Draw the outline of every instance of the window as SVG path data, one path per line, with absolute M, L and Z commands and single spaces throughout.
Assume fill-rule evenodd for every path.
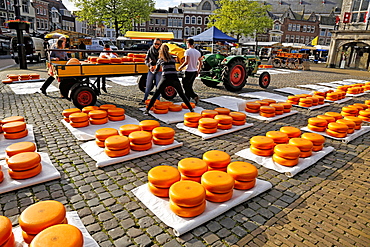
M 29 13 L 29 9 L 28 2 L 27 0 L 22 0 L 22 9 L 23 13 Z
M 369 4 L 369 0 L 355 0 L 353 1 L 352 10 L 352 15 L 351 22 L 366 22 L 367 8 L 368 10 Z
M 185 24 L 190 24 L 190 18 L 191 17 L 187 16 L 185 18 Z
M 150 24 L 154 25 L 152 24 L 154 24 L 154 19 L 150 19 Z
M 193 36 L 195 35 L 195 27 L 191 27 L 190 35 Z
M 307 27 L 307 31 L 306 29 L 307 32 L 311 32 L 311 26 L 309 24 Z
M 326 36 L 326 29 L 321 29 L 320 32 L 320 36 Z
M 162 19 L 161 21 L 161 25 L 166 25 L 166 19 Z
M 296 39 L 295 42 L 298 43 L 299 43 L 300 40 L 300 36 L 298 35 L 296 35 Z
M 201 33 L 202 32 L 200 27 L 198 27 L 196 33 L 197 35 Z
M 158 25 L 160 24 L 160 19 L 155 19 L 155 24 Z
M 319 38 L 319 40 L 318 44 L 320 45 L 324 45 L 324 43 L 325 39 L 323 38 Z
M 315 31 L 315 26 L 311 26 L 311 33 L 314 33 Z
M 280 24 L 275 24 L 274 26 L 274 30 L 280 30 Z
M 37 28 L 40 28 L 40 24 L 39 20 L 37 20 L 36 25 Z
M 173 26 L 173 21 L 170 17 L 168 20 L 168 26 Z
M 306 32 L 307 28 L 307 25 L 303 25 L 303 30 L 301 31 Z
M 202 7 L 202 10 L 211 10 L 211 5 L 208 1 L 204 3 Z
M 191 24 L 196 24 L 196 18 L 197 17 L 193 16 L 191 18 Z
M 292 31 L 292 24 L 288 24 L 288 31 Z
M 295 35 L 291 35 L 290 42 L 293 43 L 294 43 L 295 37 Z
M 327 37 L 331 37 L 332 35 L 330 31 L 328 29 L 327 33 Z
M 182 19 L 178 19 L 178 27 L 182 27 Z
M 310 40 L 310 38 L 311 37 L 307 36 L 305 38 L 305 44 L 309 44 Z
M 292 29 L 292 31 L 296 31 L 296 24 L 293 24 Z
M 145 32 L 147 30 L 144 28 L 140 28 L 141 33 L 142 32 Z
M 36 13 L 39 14 L 40 13 L 39 8 L 38 6 L 36 9 Z M 1 2 L 3 2 L 2 0 Z
M 107 37 L 111 37 L 111 32 L 109 31 L 107 31 Z
M 185 37 L 186 36 L 190 36 L 189 33 L 190 30 L 189 27 L 185 27 L 184 32 Z
M 175 8 L 173 9 L 173 13 L 177 14 L 178 12 L 178 10 L 179 9 Z
M 182 30 L 177 30 L 177 37 L 178 39 L 182 39 Z
M 301 42 L 300 43 L 304 44 L 305 42 L 305 37 L 303 36 L 301 36 Z
M 197 23 L 198 25 L 202 25 L 202 17 L 198 16 L 197 19 Z
M 297 26 L 296 31 L 300 32 L 301 31 L 301 27 L 300 24 L 297 24 Z
M 285 41 L 288 42 L 290 41 L 290 35 L 286 35 Z

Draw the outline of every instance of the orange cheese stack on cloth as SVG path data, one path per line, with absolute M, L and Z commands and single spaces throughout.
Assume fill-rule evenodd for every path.
M 116 105 L 112 104 L 104 104 L 98 107 L 100 108 L 98 109 L 108 111 L 108 109 L 112 109 L 116 108 Z
M 29 80 L 30 76 L 29 74 L 20 74 L 19 77 L 20 82 L 21 81 L 25 80 Z
M 267 101 L 260 100 L 256 100 L 255 102 L 254 100 L 254 103 L 258 103 L 262 106 L 269 106 L 270 103 Z
M 365 110 L 369 108 L 369 106 L 363 103 L 354 103 L 353 106 L 360 106 L 363 108 L 360 110 Z
M 276 100 L 270 99 L 264 99 L 261 101 L 268 102 L 269 105 L 272 104 L 276 103 Z
M 26 123 L 21 121 L 16 121 L 14 122 L 10 122 L 3 125 L 2 126 L 2 130 L 4 133 L 4 137 L 7 139 L 19 139 L 24 137 L 28 135 L 28 131 L 26 127 Z
M 299 101 L 298 105 L 304 107 L 312 107 L 313 105 L 313 99 L 311 98 L 300 98 Z
M 213 118 L 218 121 L 218 123 L 217 128 L 220 129 L 224 130 L 231 129 L 232 127 L 233 118 L 231 116 L 227 115 L 217 115 Z
M 274 147 L 274 153 L 272 157 L 274 162 L 284 166 L 289 166 L 289 167 L 297 165 L 299 161 L 299 158 L 301 154 L 301 152 L 299 148 L 295 146 L 287 144 L 279 144 Z
M 120 135 L 127 136 L 132 132 L 137 131 L 141 131 L 141 127 L 139 125 L 133 124 L 128 124 L 120 126 L 119 133 Z
M 227 169 L 227 173 L 232 176 L 235 181 L 234 188 L 235 189 L 242 190 L 246 190 L 250 189 L 254 187 L 256 183 L 256 179 L 258 175 L 258 171 L 256 167 L 250 163 L 237 161 L 238 162 L 233 162 L 228 165 Z
M 280 104 L 274 103 L 273 103 L 268 106 L 276 108 L 275 109 L 275 114 L 278 115 L 282 115 L 284 112 L 284 106 Z
M 270 106 L 261 106 L 259 112 L 261 116 L 269 118 L 271 117 L 275 117 L 276 116 L 275 109 L 274 107 Z
M 354 116 L 354 117 L 358 116 L 359 112 L 359 109 L 355 107 L 351 106 L 345 106 L 344 108 L 343 106 L 340 114 L 343 116 Z
M 159 101 L 155 103 L 154 106 L 153 112 L 156 114 L 164 114 L 168 113 L 169 109 L 169 103 L 173 103 L 171 102 L 163 102 Z
M 7 123 L 14 122 L 25 122 L 25 121 L 24 117 L 20 116 L 10 116 L 12 117 L 3 118 L 5 119 L 1 120 L 1 124 L 3 125 Z
M 195 128 L 199 127 L 198 126 L 198 123 L 202 116 L 200 113 L 193 112 L 189 112 L 184 114 L 184 125 L 188 127 Z
M 218 116 L 218 112 L 214 110 L 203 110 L 201 113 L 201 117 L 204 118 L 214 118 L 217 114 Z
M 185 103 L 181 103 L 182 108 L 185 109 L 189 109 Z M 196 107 L 195 103 L 190 102 L 190 104 L 194 110 L 195 106 Z
M 251 146 L 250 147 L 250 151 L 255 154 L 261 156 L 271 156 L 273 153 L 273 149 L 275 145 L 275 143 L 273 139 L 269 137 L 263 136 L 255 136 L 251 138 L 250 141 Z M 288 139 L 287 137 L 286 135 L 286 139 Z
M 35 143 L 31 142 L 19 142 L 12 144 L 7 147 L 6 147 L 5 151 L 7 156 L 10 157 L 19 153 L 28 152 L 34 152 L 36 151 L 36 147 Z
M 188 180 L 182 180 L 184 181 L 179 181 L 171 185 L 169 190 L 170 206 L 171 211 L 177 215 L 181 217 L 194 217 L 199 215 L 203 213 L 206 207 L 206 192 L 204 187 L 200 184 L 196 182 Z
M 151 147 L 152 149 L 152 136 L 151 132 L 145 131 L 134 131 L 136 132 L 131 132 L 128 137 L 130 141 L 130 146 L 131 150 L 138 151 L 145 151 L 150 149 Z
M 107 155 L 107 156 L 111 157 L 111 158 L 124 156 L 130 153 L 130 142 L 128 136 L 114 135 L 106 138 L 104 142 L 105 148 L 104 150 Z
M 181 109 L 183 109 L 181 105 L 175 104 L 171 104 L 173 105 L 169 105 L 168 110 L 172 112 L 179 112 L 183 110 Z
M 327 124 L 333 122 L 337 121 L 336 120 L 334 117 L 326 115 L 318 115 L 317 118 L 326 120 L 327 122 Z
M 211 118 L 201 118 L 198 123 L 198 130 L 202 133 L 208 134 L 215 133 L 217 132 L 218 122 L 218 120 Z
M 169 189 L 171 185 L 181 180 L 180 172 L 176 168 L 169 166 L 165 165 L 161 165 L 153 168 L 149 170 L 148 175 L 148 183 L 149 191 L 156 196 L 161 197 L 169 197 Z
M 356 105 L 355 104 L 351 105 L 348 105 L 348 107 L 353 107 L 357 109 L 359 110 L 357 111 L 360 111 L 364 109 L 364 107 L 360 105 Z
M 344 99 L 346 96 L 346 92 L 342 91 L 336 91 L 337 94 L 338 92 L 338 98 L 340 99 Z
M 300 129 L 299 129 L 295 127 L 287 126 L 285 126 L 280 128 L 280 132 L 286 133 L 288 136 L 288 138 L 293 138 L 300 137 L 301 133 Z
M 69 116 L 74 113 L 79 113 L 82 111 L 78 108 L 69 108 L 71 109 L 67 109 L 63 110 L 62 115 L 64 116 L 64 120 L 67 122 L 69 122 Z
M 246 104 L 245 111 L 249 113 L 258 113 L 260 110 L 261 104 L 259 103 L 251 102 L 247 102 Z
M 338 123 L 329 123 L 327 129 L 326 128 L 326 133 L 331 136 L 339 138 L 345 138 L 347 136 L 348 126 L 344 124 Z
M 357 130 L 361 129 L 362 124 L 363 120 L 361 118 L 352 116 L 345 116 L 344 118 L 345 120 L 349 120 L 355 122 L 356 126 L 355 124 L 355 130 Z
M 300 97 L 298 97 L 295 95 L 293 96 L 288 96 L 288 98 L 286 102 L 291 104 L 294 105 L 298 105 L 299 103 L 299 101 Z
M 347 89 L 347 93 L 350 94 L 359 94 L 361 91 L 360 87 L 351 87 Z
M 340 113 L 334 112 L 326 112 L 324 115 L 332 117 L 334 117 L 335 121 L 339 119 L 342 119 L 343 117 Z
M 22 230 L 22 235 L 26 243 L 30 243 L 35 237 L 39 233 L 45 229 L 55 225 L 61 224 L 65 224 L 66 220 L 66 210 L 63 204 L 57 201 L 51 200 L 47 200 L 45 201 L 41 201 L 31 205 L 24 210 L 19 217 L 18 221 L 20 226 Z
M 266 137 L 273 139 L 274 143 L 277 144 L 284 144 L 288 143 L 289 139 L 288 135 L 287 134 L 280 131 L 269 131 L 266 133 Z
M 156 145 L 169 145 L 173 143 L 174 142 L 175 130 L 169 127 L 157 127 L 152 130 L 153 139 L 153 143 Z
M 148 106 L 151 100 L 152 99 L 149 99 L 145 100 L 146 107 L 147 106 Z M 154 103 L 160 102 L 158 99 L 154 101 L 156 102 Z M 155 108 L 153 107 L 149 110 L 153 110 Z
M 322 132 L 324 132 L 326 129 L 327 124 L 328 124 L 327 120 L 315 117 L 313 117 L 308 119 L 308 123 L 307 128 L 313 131 Z
M 41 161 L 41 157 L 38 153 L 34 152 L 22 152 L 17 154 L 16 154 L 7 159 L 6 162 L 9 168 L 8 171 L 10 177 L 14 179 L 25 179 L 33 177 L 37 175 L 41 172 L 42 168 Z
M 158 121 L 154 120 L 144 120 L 140 122 L 139 125 L 140 126 L 142 131 L 145 131 L 152 132 L 153 129 L 157 127 L 160 127 L 160 123 Z
M 7 84 L 9 84 L 13 82 L 13 80 L 11 79 L 6 79 L 2 80 L 2 83 Z
M 40 74 L 32 73 L 29 75 L 31 80 L 40 79 Z
M 246 114 L 241 112 L 230 112 L 229 116 L 231 116 L 233 120 L 232 123 L 232 125 L 238 126 L 245 125 L 246 121 Z
M 96 140 L 95 138 L 96 143 L 99 147 L 104 148 L 105 146 L 105 141 L 108 137 L 116 135 L 118 135 L 118 131 L 116 129 L 112 128 L 103 128 L 96 131 L 95 134 Z
M 287 102 L 279 102 L 277 103 L 283 106 L 283 111 L 284 113 L 288 113 L 291 112 L 292 104 Z
M 213 110 L 218 112 L 218 115 L 229 115 L 230 113 L 230 109 L 226 108 L 225 108 L 220 107 L 216 108 Z
M 313 143 L 309 140 L 302 138 L 291 138 L 288 144 L 291 145 L 295 146 L 301 150 L 300 158 L 304 158 L 308 157 L 312 155 Z
M 312 106 L 316 106 L 319 105 L 319 98 L 315 96 L 309 96 L 306 98 L 311 99 L 312 99 Z M 323 99 L 324 101 L 324 98 Z
M 370 122 L 370 109 L 365 109 L 367 110 L 363 110 L 359 111 L 359 113 L 358 118 L 362 119 L 364 121 Z
M 82 232 L 76 227 L 72 225 L 66 224 L 57 224 L 59 225 L 54 225 L 42 231 L 34 238 L 30 244 L 30 247 L 41 247 L 45 246 L 64 247 L 84 247 L 84 240 Z
M 89 117 L 87 113 L 80 112 L 78 113 L 73 113 L 69 115 L 69 122 L 72 127 L 76 128 L 85 127 L 89 125 Z
M 99 110 L 99 107 L 97 106 L 87 106 L 83 108 L 82 111 L 83 113 L 87 113 L 87 115 L 90 111 L 95 110 Z
M 312 151 L 316 151 L 315 152 L 319 151 L 323 149 L 323 145 L 325 142 L 325 137 L 319 134 L 315 133 L 303 133 L 301 136 L 301 138 L 311 141 L 313 144 Z
M 197 158 L 184 158 L 178 162 L 178 169 L 181 175 L 181 180 L 189 180 L 194 181 L 200 183 L 201 181 L 201 176 L 208 170 L 208 166 L 206 162 L 204 160 Z
M 205 152 L 202 157 L 203 161 L 205 161 L 208 167 L 208 170 L 212 169 L 213 170 L 217 170 L 226 172 L 227 168 L 227 167 L 230 163 L 231 160 L 230 155 L 225 152 L 218 150 L 212 150 Z
M 8 78 L 12 80 L 13 81 L 18 81 L 19 77 L 19 75 L 13 74 L 8 74 L 7 77 Z
M 108 115 L 108 119 L 111 121 L 121 121 L 125 119 L 125 110 L 123 108 L 119 108 L 117 107 L 115 108 L 111 108 L 107 110 Z
M 0 216 L 0 246 L 15 246 L 14 236 L 12 230 L 12 223 L 9 218 L 8 218 L 4 216 Z
M 325 98 L 324 96 L 316 95 L 315 95 L 312 97 L 318 98 L 318 105 L 322 105 L 326 102 L 324 102 Z
M 340 119 L 335 122 L 337 123 L 348 125 L 346 126 L 348 127 L 347 134 L 351 134 L 354 133 L 355 128 L 356 126 L 355 122 L 354 122 L 350 120 Z
M 206 191 L 206 200 L 214 202 L 223 202 L 227 201 L 231 199 L 233 195 L 233 190 L 235 182 L 234 178 L 229 174 L 225 172 L 221 171 L 217 171 L 216 170 L 212 171 L 208 171 L 203 174 L 201 179 L 201 183 L 205 189 Z
M 108 114 L 106 110 L 93 110 L 88 113 L 89 117 L 89 120 L 91 124 L 95 125 L 99 125 L 104 124 L 108 122 Z
M 339 93 L 335 92 L 330 92 L 332 93 L 327 93 L 326 95 L 326 99 L 332 101 L 337 101 L 339 98 Z

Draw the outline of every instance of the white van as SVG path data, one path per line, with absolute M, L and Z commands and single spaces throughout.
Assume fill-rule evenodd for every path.
M 39 38 L 33 37 L 24 37 L 25 50 L 26 54 L 26 58 L 30 61 L 41 62 L 42 59 L 46 59 L 47 58 L 47 54 L 44 48 L 44 40 Z M 14 62 L 19 63 L 18 50 L 18 44 L 17 37 L 13 37 L 11 41 L 11 57 L 16 61 Z
M 114 50 L 118 50 L 118 48 L 110 41 L 105 41 L 101 39 L 97 38 L 93 38 L 92 40 L 91 38 L 91 45 L 86 45 L 86 49 L 89 50 L 103 50 L 105 44 L 109 44 L 111 49 Z

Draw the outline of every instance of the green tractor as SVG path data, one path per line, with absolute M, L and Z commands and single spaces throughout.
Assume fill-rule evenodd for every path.
M 202 82 L 206 85 L 210 87 L 214 87 L 222 82 L 225 87 L 228 91 L 240 91 L 245 85 L 247 81 L 248 76 L 253 76 L 257 73 L 258 67 L 260 64 L 260 60 L 258 56 L 250 55 L 246 55 L 224 56 L 220 54 L 208 54 L 204 56 L 203 63 L 203 67 L 200 73 L 200 78 Z M 267 88 L 270 83 L 270 74 L 267 72 L 263 72 L 259 77 L 259 86 L 263 88 Z

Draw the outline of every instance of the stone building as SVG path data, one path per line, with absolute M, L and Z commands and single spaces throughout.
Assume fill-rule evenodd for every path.
M 35 10 L 35 14 L 36 24 L 35 29 L 37 34 L 40 35 L 49 32 L 49 6 L 48 8 L 49 3 L 47 1 L 43 0 L 34 0 L 32 3 L 32 5 Z

